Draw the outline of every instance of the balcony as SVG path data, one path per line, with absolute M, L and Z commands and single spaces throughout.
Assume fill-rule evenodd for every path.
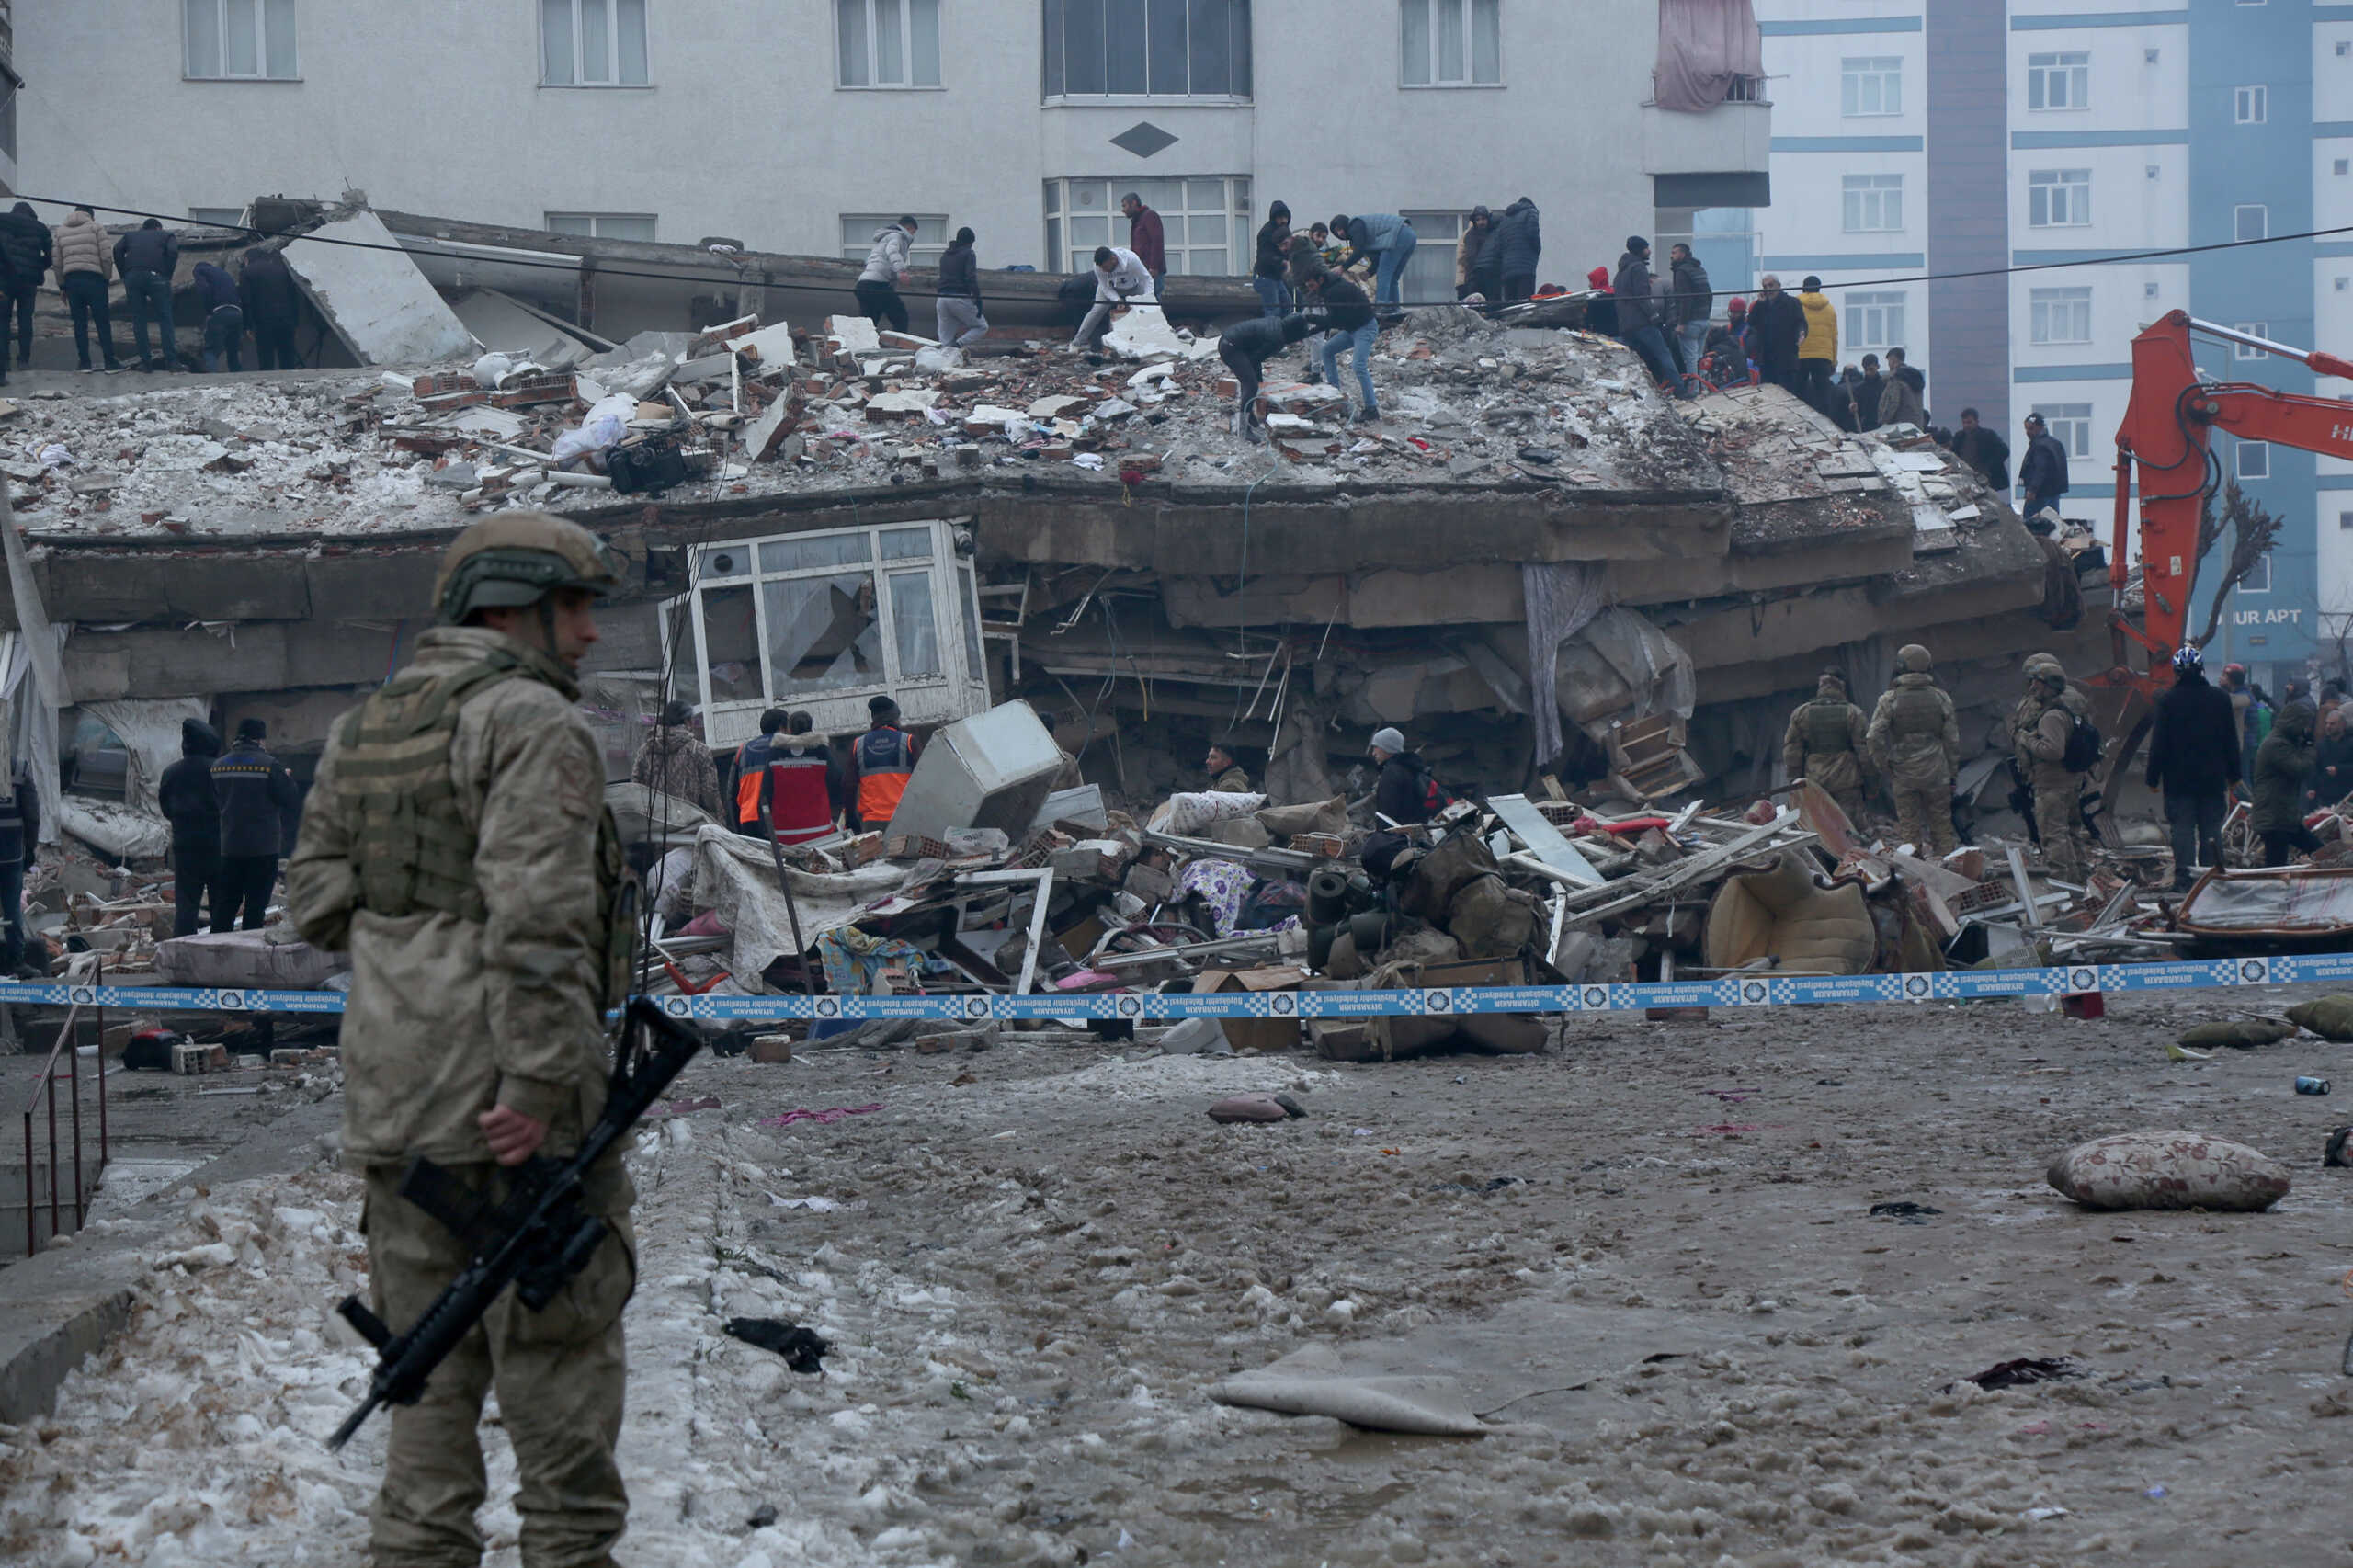
M 1768 176 L 1771 132 L 1771 103 L 1762 97 L 1763 83 L 1744 78 L 1729 99 L 1699 113 L 1668 110 L 1648 102 L 1642 107 L 1643 169 L 1659 182 L 1658 205 L 1756 207 L 1768 204 Z

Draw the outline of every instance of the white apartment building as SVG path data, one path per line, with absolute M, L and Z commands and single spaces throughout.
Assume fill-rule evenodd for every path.
M 1405 212 L 1421 235 L 1406 298 L 1452 297 L 1452 244 L 1466 209 L 1529 196 L 1542 210 L 1548 280 L 1614 259 L 1627 233 L 1689 229 L 1696 210 L 1763 205 L 1770 105 L 1750 100 L 1685 114 L 1648 107 L 1662 0 L 775 0 L 756 6 L 668 0 L 40 0 L 19 15 L 23 153 L 16 187 L 37 197 L 218 220 L 261 194 L 327 197 L 363 188 L 376 206 L 463 220 L 688 243 L 723 234 L 762 250 L 863 256 L 874 229 L 904 212 L 920 218 L 919 261 L 964 223 L 977 230 L 983 266 L 1083 269 L 1097 244 L 1126 238 L 1117 199 L 1132 189 L 1163 214 L 1172 272 L 1245 275 L 1267 202 L 1285 199 L 1299 228 L 1340 210 Z M 1663 0 L 1715 10 L 1727 0 Z
M 2130 340 L 2148 322 L 2174 309 L 2290 343 L 2347 352 L 2353 338 L 2353 235 L 2246 244 L 2353 223 L 2353 6 L 2283 0 L 1759 0 L 1768 94 L 1779 104 L 1771 152 L 1775 205 L 1757 219 L 1759 267 L 1819 274 L 1842 314 L 1842 360 L 1900 342 L 1927 371 L 1932 416 L 1948 425 L 1972 403 L 2018 448 L 2024 415 L 2039 410 L 2071 452 L 2070 515 L 2107 529 L 2113 505 L 2114 437 L 2131 393 Z M 2233 595 L 2209 659 L 2244 661 L 2272 687 L 2315 659 L 2337 668 L 2353 591 L 2353 464 L 2223 437 L 2217 443 L 2225 472 L 2287 524 L 2268 568 Z M 2310 392 L 2315 380 L 2300 367 L 2219 346 L 2200 352 L 2211 375 Z M 2136 254 L 2195 246 L 2216 249 L 2142 262 Z M 2200 591 L 2192 625 L 2202 628 L 2211 592 Z

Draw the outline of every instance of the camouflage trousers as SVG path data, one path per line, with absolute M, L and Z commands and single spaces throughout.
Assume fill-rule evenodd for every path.
M 2063 796 L 2056 789 L 2037 790 L 2035 800 L 2036 824 L 2040 837 L 2044 861 L 2052 874 L 2065 881 L 2081 882 L 2087 873 L 2091 849 L 2090 835 L 2083 822 L 2081 790 L 2071 779 Z
M 1892 778 L 1890 787 L 1895 801 L 1901 836 L 1916 847 L 1940 857 L 1959 847 L 1959 837 L 1952 824 L 1952 788 L 1949 779 L 1927 785 L 1910 783 L 1899 776 Z
M 626 1216 L 617 1216 L 613 1234 L 543 1312 L 531 1312 L 506 1292 L 433 1375 L 418 1404 L 393 1407 L 384 1480 L 371 1513 L 371 1549 L 376 1568 L 475 1568 L 483 1546 L 473 1516 L 487 1495 L 487 1479 L 478 1432 L 485 1394 L 495 1388 L 502 1422 L 518 1460 L 521 1562 L 528 1568 L 608 1568 L 626 1523 L 627 1498 L 614 1454 L 623 1417 L 625 1363 L 620 1314 L 634 1284 L 634 1239 Z M 468 1260 L 466 1246 L 437 1221 L 399 1196 L 400 1168 L 373 1165 L 368 1169 L 365 1220 L 374 1311 L 397 1332 L 412 1324 Z M 491 1165 L 454 1167 L 451 1173 L 475 1190 L 502 1194 L 503 1179 Z

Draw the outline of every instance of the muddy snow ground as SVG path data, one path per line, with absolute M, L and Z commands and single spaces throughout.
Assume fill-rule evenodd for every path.
M 1999 1005 L 1715 1015 L 1706 1022 L 1570 1021 L 1548 1055 L 1339 1068 L 1305 1057 L 1213 1060 L 1018 1040 L 982 1055 L 807 1053 L 789 1066 L 701 1061 L 677 1091 L 723 1103 L 665 1120 L 639 1154 L 641 1283 L 630 1312 L 631 1529 L 620 1559 L 637 1567 L 1059 1562 L 1764 1564 L 2343 1564 L 2353 1543 L 2342 1478 L 2353 1386 L 2336 1369 L 2353 1309 L 2352 1175 L 2318 1165 L 2340 1101 L 2293 1095 L 2299 1072 L 2353 1081 L 2347 1050 L 2310 1040 L 2170 1064 L 2163 1046 L 2187 1022 L 2236 1014 L 2210 994 L 2181 1001 L 2112 998 L 2108 1020 L 2084 1023 Z M 126 1335 L 69 1381 L 54 1418 L 0 1433 L 0 1560 L 27 1562 L 360 1564 L 382 1418 L 338 1460 L 319 1441 L 351 1403 L 365 1360 L 327 1309 L 364 1277 L 353 1178 L 323 1169 L 211 1191 L 155 1270 Z M 2048 1157 L 2076 1140 L 2132 1128 L 2193 1127 L 2256 1144 L 2290 1165 L 2296 1190 L 2265 1215 L 2086 1213 L 2042 1185 Z M 1401 1438 L 1211 1404 L 1208 1386 L 1318 1338 L 1358 1367 L 1453 1372 L 1500 1429 L 1483 1439 Z M 820 1377 L 720 1334 L 733 1314 L 813 1324 L 836 1345 Z M 1222 1092 L 1287 1088 L 1312 1115 L 1281 1126 L 1216 1127 L 1202 1111 Z M 2085 1377 L 1986 1394 L 1955 1380 L 2012 1357 L 2078 1357 Z M 493 1435 L 492 1563 L 516 1562 L 511 1460 Z M 762 1129 L 779 1111 L 881 1104 L 870 1114 Z M 1869 1216 L 1882 1199 L 1938 1210 L 1906 1221 Z

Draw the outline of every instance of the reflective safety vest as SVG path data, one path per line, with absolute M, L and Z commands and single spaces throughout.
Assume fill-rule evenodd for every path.
M 803 843 L 824 836 L 833 829 L 833 806 L 828 786 L 829 747 L 820 741 L 802 747 L 778 747 L 771 750 L 765 772 L 770 781 L 770 827 L 779 842 L 789 844 Z
M 756 826 L 759 815 L 760 790 L 765 782 L 772 738 L 764 734 L 746 742 L 740 751 L 738 761 L 739 773 L 735 789 L 736 822 L 739 826 Z
M 915 762 L 913 740 L 904 731 L 890 725 L 872 728 L 858 740 L 855 751 L 858 779 L 857 794 L 858 813 L 863 825 L 871 830 L 888 824 L 904 792 Z

